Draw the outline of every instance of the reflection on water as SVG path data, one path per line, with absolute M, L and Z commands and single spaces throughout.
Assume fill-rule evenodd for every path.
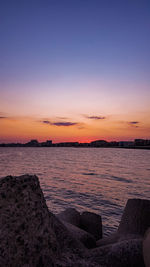
M 104 229 L 107 234 L 111 231 L 116 229 L 126 202 L 128 198 L 145 198 L 150 199 L 150 170 L 149 166 L 150 160 L 150 151 L 146 150 L 135 150 L 108 148 L 0 148 L 0 176 L 10 175 L 18 175 L 27 173 L 38 175 L 49 209 L 55 213 L 59 212 L 67 207 L 74 207 L 80 211 L 91 211 L 102 215 Z

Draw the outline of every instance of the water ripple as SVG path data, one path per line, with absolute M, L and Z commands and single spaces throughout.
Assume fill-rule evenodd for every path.
M 150 199 L 150 180 L 149 173 L 150 151 L 120 149 L 82 148 L 80 149 L 68 148 L 0 148 L 0 176 L 2 177 L 10 174 L 13 175 L 20 175 L 26 173 L 34 174 L 38 175 L 40 182 L 48 207 L 52 212 L 57 213 L 68 207 L 73 207 L 81 212 L 86 210 L 87 211 L 95 212 L 102 215 L 105 235 L 115 230 L 118 226 L 124 206 L 129 198 L 143 198 Z

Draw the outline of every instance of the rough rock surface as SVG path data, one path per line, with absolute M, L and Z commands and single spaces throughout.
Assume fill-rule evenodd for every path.
M 90 248 L 95 248 L 96 246 L 96 241 L 92 235 L 87 232 L 86 232 L 83 230 L 73 225 L 66 222 L 63 222 L 66 227 L 73 237 L 78 240 L 82 243 L 83 243 L 85 247 Z
M 136 239 L 140 239 L 141 237 L 141 235 L 133 234 L 128 234 L 124 235 L 123 233 L 123 235 L 119 234 L 116 232 L 112 234 L 97 241 L 96 244 L 97 247 L 104 246 L 111 244 L 112 244 L 123 241 L 127 240 Z
M 58 214 L 57 216 L 59 219 L 67 222 L 78 227 L 80 227 L 80 214 L 76 209 L 72 208 L 67 208 L 67 209 Z
M 143 254 L 144 258 L 145 266 L 148 267 L 150 266 L 150 227 L 145 234 L 143 242 Z
M 104 246 L 115 243 L 117 242 L 119 237 L 118 237 L 117 233 L 113 233 L 115 234 L 111 234 L 111 235 L 98 240 L 96 243 L 96 245 L 97 247 Z
M 25 176 L 15 177 L 10 176 L 0 179 L 0 209 L 1 213 L 0 220 L 0 266 L 10 266 L 14 267 L 19 266 L 37 267 L 46 266 L 53 266 L 61 261 L 61 266 L 65 266 L 71 264 L 73 267 L 73 262 L 82 262 L 83 258 L 83 251 L 82 244 L 76 240 L 72 238 L 65 226 L 48 210 L 44 197 L 39 184 L 38 178 L 35 176 L 23 175 Z
M 48 210 L 37 176 L 31 175 L 22 175 L 24 176 L 16 177 L 9 176 L 0 179 L 0 267 L 52 267 L 50 266 L 64 267 L 143 267 L 144 265 L 142 253 L 142 242 L 140 238 L 136 239 L 131 239 L 120 241 L 116 243 L 108 245 L 104 245 L 98 248 L 90 249 L 85 248 L 75 232 L 76 227 L 72 225 L 68 227 L 67 223 L 63 224 L 59 219 Z M 130 220 L 129 212 L 127 212 L 128 216 L 123 216 L 120 228 L 117 234 L 122 233 L 121 229 L 123 229 L 124 237 L 126 234 L 131 235 L 143 234 L 149 222 L 149 217 L 145 215 L 149 210 L 149 204 L 147 201 L 145 205 L 141 204 L 140 209 L 142 219 L 140 219 L 140 215 L 135 216 L 135 232 L 133 227 L 134 223 L 134 216 L 131 215 L 132 219 L 132 223 Z M 97 225 L 101 229 L 99 226 L 100 218 L 90 214 L 89 213 L 85 220 L 86 230 L 92 234 L 97 236 L 97 232 L 92 232 L 92 229 Z M 127 222 L 129 222 L 129 226 L 130 231 L 128 231 Z M 139 217 L 140 225 L 136 220 Z M 142 213 L 141 205 L 144 208 Z M 143 227 L 141 226 L 141 222 L 143 222 Z
M 131 234 L 136 234 L 141 235 L 143 236 L 146 231 L 150 226 L 150 202 L 149 200 L 139 199 L 129 199 L 127 202 L 124 212 L 122 216 L 120 224 L 118 229 L 118 233 L 122 235 Z
M 113 267 L 145 267 L 142 252 L 142 240 L 140 239 L 129 239 L 131 240 L 126 240 L 102 247 L 94 249 L 93 249 L 89 255 L 90 261 L 92 257 L 95 262 L 104 266 Z
M 81 214 L 80 225 L 81 229 L 85 230 L 86 231 L 94 236 L 96 240 L 100 240 L 98 239 L 102 238 L 102 220 L 100 215 L 90 212 L 84 212 Z
M 102 246 L 111 244 L 125 240 L 136 239 L 143 237 L 145 232 L 150 226 L 150 202 L 149 200 L 139 199 L 129 199 L 124 210 L 117 232 L 97 241 L 97 246 Z
M 58 254 L 60 250 L 59 246 L 58 246 L 55 234 L 51 227 L 50 216 L 47 212 L 47 208 L 39 185 L 38 179 L 34 176 L 30 176 L 14 177 L 9 176 L 5 178 L 0 180 L 0 208 L 1 212 L 0 221 L 0 260 L 1 266 L 20 266 L 27 265 L 40 266 L 43 264 L 47 265 L 49 262 L 52 266 L 54 262 L 53 260 Z

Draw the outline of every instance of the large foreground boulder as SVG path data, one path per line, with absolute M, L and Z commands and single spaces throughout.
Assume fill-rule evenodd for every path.
M 56 236 L 52 228 L 50 217 L 52 216 L 48 214 L 42 192 L 40 188 L 38 180 L 36 176 L 29 176 L 15 177 L 9 176 L 5 178 L 0 180 L 0 250 L 0 260 L 1 266 L 22 266 L 26 264 L 30 266 L 53 265 L 55 259 L 59 253 L 60 249 L 57 241 Z
M 0 266 L 4 267 L 9 266 L 15 267 L 18 266 L 38 267 L 45 266 L 54 266 L 57 264 L 61 264 L 58 266 L 73 266 L 74 262 L 82 261 L 83 257 L 83 248 L 82 244 L 72 237 L 66 228 L 48 209 L 37 177 L 35 176 L 23 175 L 25 176 L 15 177 L 10 176 L 0 179 Z

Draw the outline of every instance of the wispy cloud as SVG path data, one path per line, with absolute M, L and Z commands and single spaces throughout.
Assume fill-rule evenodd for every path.
M 134 125 L 139 124 L 139 122 L 137 121 L 132 121 L 128 123 Z
M 43 120 L 42 123 L 47 124 L 51 124 L 51 122 L 47 120 Z M 41 121 L 40 120 L 40 122 L 41 122 Z
M 82 115 L 86 118 L 92 120 L 103 120 L 107 118 L 104 116 L 91 115 L 93 116 L 86 115 Z
M 73 126 L 79 124 L 75 122 L 54 122 L 53 125 L 58 126 Z
M 4 116 L 0 116 L 0 119 L 7 119 L 9 117 Z
M 76 122 L 67 122 L 69 121 L 65 122 L 59 122 L 61 121 L 57 122 L 52 122 L 48 120 L 43 120 L 42 123 L 56 126 L 61 127 L 62 126 L 66 127 L 78 125 L 78 123 Z
M 139 123 L 141 122 L 137 121 L 131 121 L 127 123 L 129 124 L 129 125 L 133 127 L 138 128 L 139 127 Z
M 0 112 L 0 119 L 7 119 L 8 117 L 6 113 L 2 112 Z
M 56 117 L 57 119 L 64 120 L 68 120 L 68 118 L 66 117 Z

